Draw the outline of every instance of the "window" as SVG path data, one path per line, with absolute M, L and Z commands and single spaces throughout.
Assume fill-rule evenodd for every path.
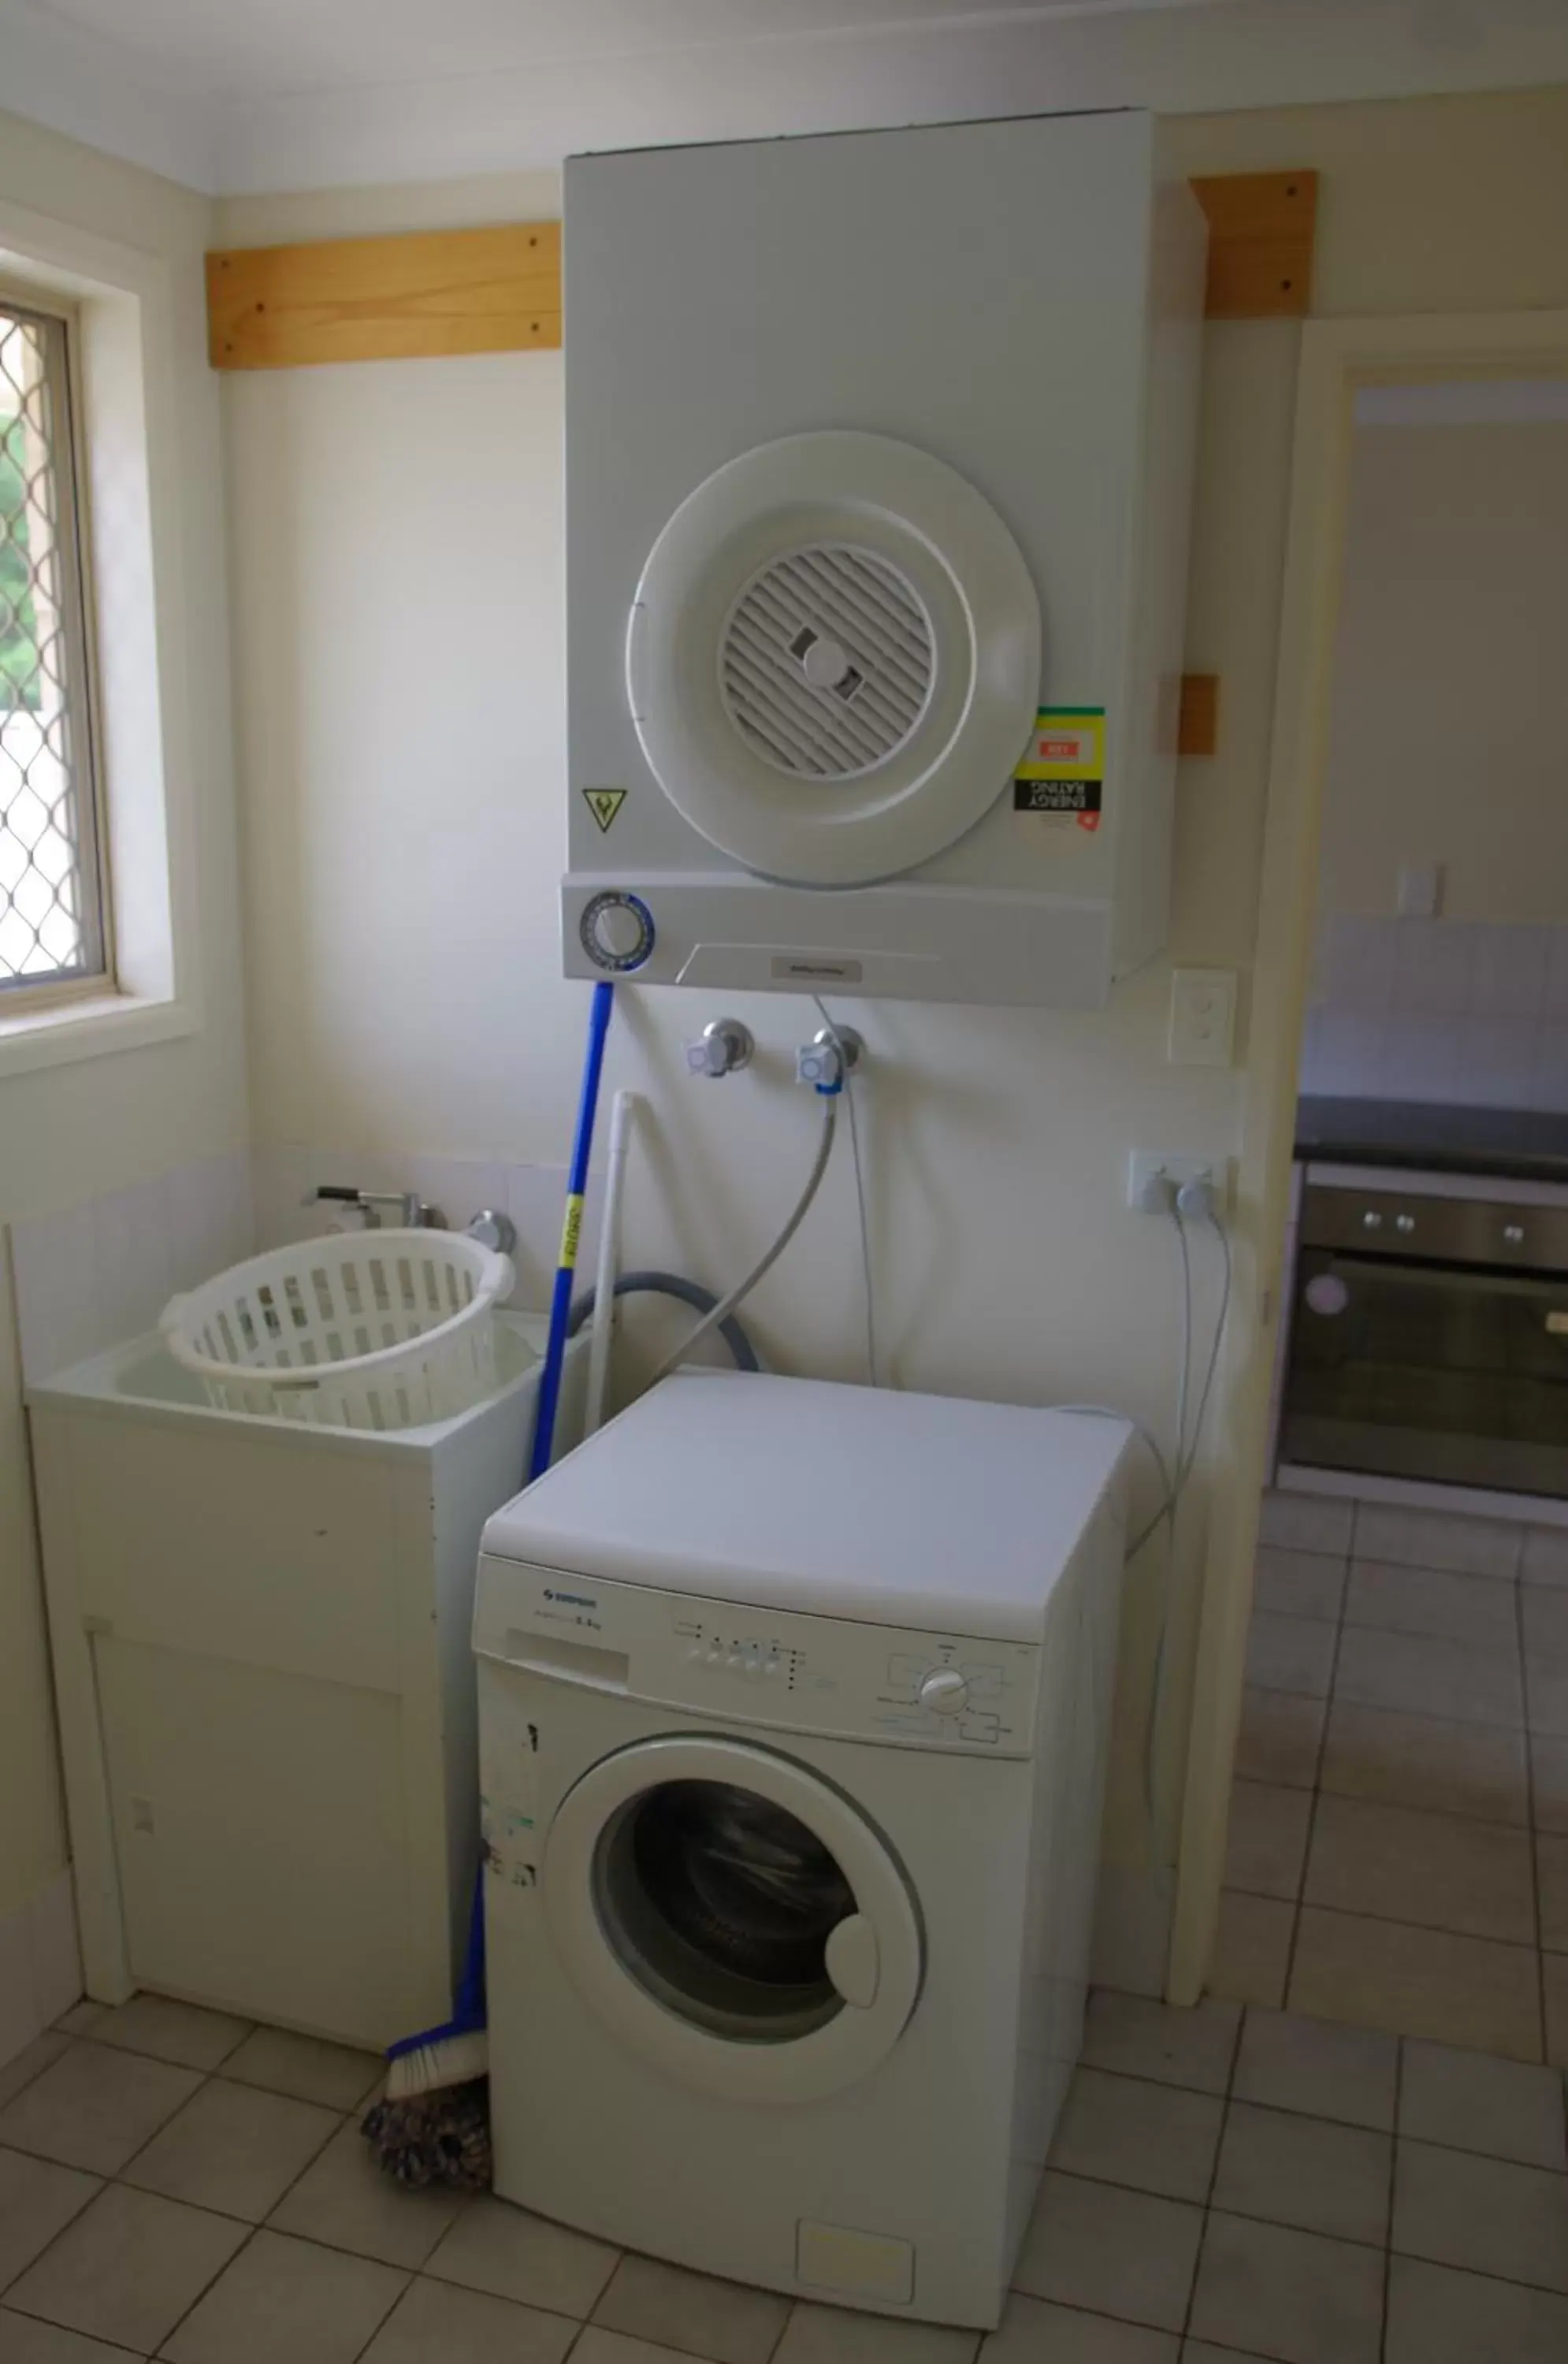
M 95 774 L 88 620 L 72 383 L 72 318 L 0 296 L 0 1014 L 84 987 L 103 988 L 109 968 Z

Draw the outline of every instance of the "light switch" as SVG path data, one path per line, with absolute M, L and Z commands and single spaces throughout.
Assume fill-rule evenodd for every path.
M 1439 916 L 1443 885 L 1443 869 L 1441 864 L 1435 862 L 1407 862 L 1399 868 L 1397 883 L 1397 909 L 1399 916 L 1408 918 L 1433 919 Z
M 1224 1066 L 1231 1065 L 1236 1020 L 1237 979 L 1234 971 L 1179 969 L 1173 972 L 1168 1054 L 1169 1063 Z

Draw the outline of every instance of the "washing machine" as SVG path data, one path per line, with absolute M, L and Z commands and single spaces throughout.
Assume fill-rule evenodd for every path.
M 610 2241 L 711 2274 L 886 2314 L 974 2326 L 995 2325 L 1081 2038 L 1125 1536 L 1128 1429 L 1110 1420 L 765 1376 L 680 1372 L 660 1384 L 488 1522 L 476 1604 L 495 2191 L 503 2197 Z

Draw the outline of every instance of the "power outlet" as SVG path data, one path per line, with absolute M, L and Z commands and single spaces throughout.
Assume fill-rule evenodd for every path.
M 1146 1189 L 1157 1176 L 1163 1176 L 1174 1190 L 1189 1180 L 1207 1180 L 1214 1191 L 1218 1209 L 1222 1211 L 1230 1206 L 1231 1162 L 1229 1156 L 1212 1157 L 1191 1154 L 1167 1154 L 1133 1151 L 1129 1159 L 1127 1204 L 1133 1209 L 1144 1209 Z

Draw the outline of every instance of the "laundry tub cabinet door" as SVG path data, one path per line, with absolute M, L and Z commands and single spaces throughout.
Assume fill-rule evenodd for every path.
M 145 1645 L 98 1633 L 94 1646 L 131 1975 L 139 1985 L 371 2047 L 445 2016 L 449 1996 L 439 1981 L 418 1986 L 417 1958 L 430 1951 L 411 1943 L 407 1850 L 402 1812 L 405 1741 L 399 1696 Z

